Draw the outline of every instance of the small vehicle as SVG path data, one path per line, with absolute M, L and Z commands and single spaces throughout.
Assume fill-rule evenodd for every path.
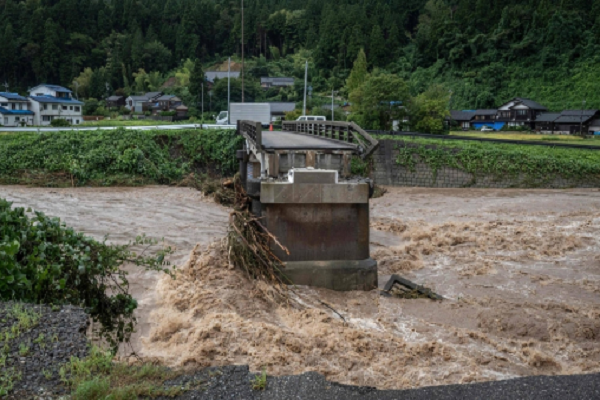
M 494 129 L 488 126 L 484 126 L 481 128 L 481 132 L 493 132 L 494 130 Z
M 326 117 L 324 116 L 301 116 L 297 118 L 297 121 L 326 121 Z

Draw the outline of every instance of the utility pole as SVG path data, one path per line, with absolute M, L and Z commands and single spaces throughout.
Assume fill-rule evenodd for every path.
M 332 117 L 331 119 L 333 123 L 334 119 L 334 95 L 339 92 L 332 90 L 332 100 L 331 104 L 332 112 Z
M 229 126 L 230 123 L 230 68 L 231 58 L 229 58 L 228 63 L 228 116 L 227 120 Z
M 580 120 L 580 136 L 583 136 L 582 132 L 583 116 L 583 112 L 586 102 L 585 98 L 582 103 L 582 106 Z
M 306 61 L 305 66 L 305 78 L 304 93 L 303 110 L 303 114 L 301 115 L 306 115 L 306 101 L 307 85 L 307 81 L 308 65 L 308 61 Z
M 7 81 L 4 81 L 6 82 L 2 85 L 5 87 L 5 91 L 8 92 L 9 88 L 9 85 Z
M 204 117 L 204 81 L 201 85 L 201 111 L 202 109 L 201 120 L 202 122 L 200 123 L 203 123 Z
M 242 91 L 241 95 L 242 103 L 244 103 L 244 2 L 245 1 L 241 0 L 241 28 L 242 32 L 241 49 L 242 60 L 241 79 Z

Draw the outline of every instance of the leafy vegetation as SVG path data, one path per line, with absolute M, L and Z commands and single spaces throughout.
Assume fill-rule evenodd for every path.
M 128 292 L 127 272 L 120 268 L 127 263 L 148 269 L 170 273 L 165 256 L 171 253 L 171 248 L 159 248 L 153 257 L 138 255 L 131 250 L 132 245 L 148 247 L 158 245 L 157 241 L 141 236 L 129 245 L 107 245 L 106 240 L 99 242 L 67 227 L 59 219 L 49 217 L 40 212 L 29 215 L 30 210 L 12 207 L 12 203 L 0 198 L 0 299 L 49 304 L 72 304 L 84 307 L 94 320 L 100 322 L 100 334 L 115 348 L 121 342 L 128 340 L 135 322 L 133 315 L 138 303 Z M 13 337 L 37 323 L 35 317 L 16 310 L 18 323 L 9 334 Z M 27 353 L 28 349 L 22 348 L 20 352 Z
M 483 176 L 491 176 L 500 181 L 509 177 L 519 178 L 523 182 L 531 186 L 542 185 L 553 180 L 558 177 L 568 178 L 575 182 L 580 181 L 588 182 L 596 180 L 600 181 L 600 152 L 587 150 L 569 149 L 524 145 L 505 144 L 452 140 L 440 140 L 424 138 L 413 138 L 383 137 L 389 139 L 394 139 L 398 141 L 398 152 L 397 163 L 414 171 L 417 162 L 423 162 L 433 169 L 434 175 L 443 167 L 453 168 L 466 171 L 476 177 Z
M 131 366 L 120 363 L 113 363 L 113 352 L 105 351 L 93 345 L 89 356 L 82 360 L 73 356 L 67 364 L 60 368 L 59 374 L 61 379 L 71 390 L 73 400 L 118 399 L 125 400 L 143 398 L 155 398 L 160 396 L 173 397 L 183 393 L 187 389 L 180 386 L 165 387 L 165 382 L 178 376 L 178 373 L 164 367 L 147 364 L 140 366 Z
M 166 184 L 177 184 L 191 174 L 210 171 L 223 175 L 233 175 L 237 169 L 235 151 L 241 148 L 243 139 L 233 131 L 221 131 L 215 130 L 141 131 L 117 129 L 113 131 L 96 131 L 37 133 L 19 133 L 0 136 L 0 184 L 33 184 L 49 186 L 112 185 L 131 185 L 155 183 Z
M 267 381 L 267 376 L 266 369 L 267 368 L 263 367 L 261 374 L 255 376 L 252 380 L 252 389 L 254 390 L 261 391 L 266 389 Z

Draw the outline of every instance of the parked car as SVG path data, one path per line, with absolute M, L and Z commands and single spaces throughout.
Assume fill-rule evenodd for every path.
M 324 116 L 302 116 L 298 117 L 297 121 L 326 121 L 326 117 Z
M 481 128 L 481 132 L 493 132 L 494 130 L 494 129 L 488 126 L 484 126 Z

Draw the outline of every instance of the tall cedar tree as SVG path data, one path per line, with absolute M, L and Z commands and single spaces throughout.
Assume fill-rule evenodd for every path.
M 347 80 L 345 89 L 348 94 L 360 87 L 365 81 L 368 75 L 367 70 L 367 61 L 365 53 L 362 47 L 359 51 L 351 72 Z
M 189 92 L 195 97 L 197 102 L 200 99 L 202 91 L 202 86 L 205 81 L 205 74 L 203 70 L 202 65 L 199 59 L 196 59 L 193 70 L 190 76 L 189 88 Z
M 370 39 L 369 52 L 369 57 L 374 67 L 375 66 L 383 66 L 385 62 L 387 55 L 388 51 L 386 49 L 385 39 L 384 38 L 383 33 L 379 25 L 375 25 L 373 28 Z

